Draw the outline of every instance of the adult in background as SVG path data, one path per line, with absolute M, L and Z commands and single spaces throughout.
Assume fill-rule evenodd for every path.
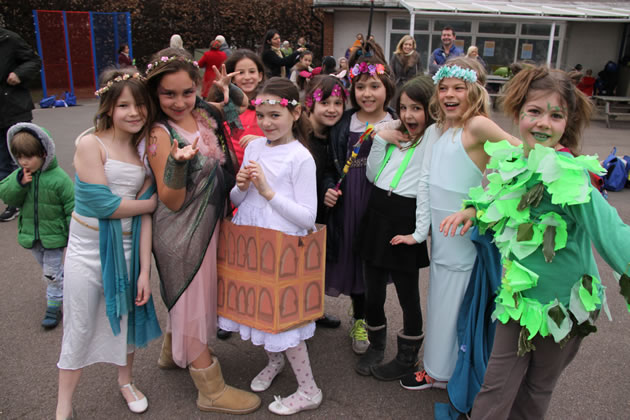
M 202 97 L 206 100 L 210 88 L 215 80 L 215 72 L 213 69 L 213 65 L 219 70 L 227 58 L 227 56 L 224 52 L 220 50 L 221 46 L 221 41 L 215 39 L 210 44 L 210 49 L 204 53 L 198 63 L 199 67 L 205 69 L 203 80 Z
M 299 52 L 304 51 L 304 48 L 298 48 L 290 55 L 285 57 L 281 50 L 281 38 L 278 31 L 274 29 L 268 30 L 263 39 L 263 48 L 261 56 L 263 62 L 267 73 L 268 78 L 277 76 L 286 77 L 287 75 L 287 68 L 291 69 L 298 59 Z
M 232 53 L 232 51 L 230 47 L 227 43 L 225 37 L 222 35 L 217 35 L 215 39 L 216 40 L 221 42 L 220 51 L 224 52 L 228 58 Z
M 4 179 L 17 168 L 10 155 L 6 141 L 8 129 L 17 122 L 30 122 L 32 118 L 32 111 L 34 107 L 31 96 L 26 84 L 39 76 L 42 61 L 29 45 L 17 34 L 0 26 L 0 87 L 0 180 Z M 0 221 L 4 222 L 12 220 L 17 216 L 19 211 L 16 207 L 8 206 L 0 216 Z
M 478 49 L 478 47 L 473 45 L 468 48 L 466 56 L 475 60 L 481 64 L 487 72 L 487 66 L 485 62 L 479 54 Z
M 170 48 L 174 48 L 183 49 L 183 41 L 180 35 L 178 34 L 173 34 L 170 39 L 170 43 L 169 44 Z
M 429 67 L 431 74 L 435 74 L 440 67 L 446 62 L 448 58 L 464 55 L 463 50 L 455 45 L 456 34 L 451 26 L 445 26 L 442 30 L 441 37 L 442 46 L 432 51 L 430 67 Z
M 396 49 L 390 61 L 390 66 L 393 72 L 397 89 L 418 74 L 422 72 L 422 67 L 420 61 L 420 57 L 416 50 L 416 43 L 414 38 L 409 35 L 404 35 L 397 45 Z

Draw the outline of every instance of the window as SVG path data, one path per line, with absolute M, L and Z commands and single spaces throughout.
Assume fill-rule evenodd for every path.
M 526 35 L 543 36 L 549 37 L 551 29 L 551 24 L 522 24 L 521 33 L 522 35 Z M 559 29 L 560 29 L 559 25 L 556 25 L 554 35 L 555 37 L 559 36 Z
M 521 38 L 519 41 L 516 60 L 518 61 L 525 60 L 531 60 L 538 64 L 542 64 L 546 62 L 547 58 L 549 41 L 541 39 L 525 39 Z M 551 62 L 555 63 L 557 58 L 559 43 L 558 41 L 553 41 L 553 49 Z
M 456 35 L 460 33 L 467 33 L 471 32 L 472 28 L 472 23 L 469 21 L 458 21 L 444 20 L 446 21 L 439 20 L 434 21 L 434 32 L 441 32 L 443 27 L 448 26 L 452 27 L 455 31 Z
M 517 24 L 515 23 L 491 22 L 479 22 L 478 31 L 479 33 L 498 34 L 516 34 Z
M 407 33 L 409 32 L 410 22 L 409 18 L 404 19 L 402 18 L 393 18 L 392 21 L 392 30 L 402 30 Z M 421 20 L 416 17 L 414 23 L 414 27 L 415 31 L 424 31 L 428 30 L 429 24 L 428 20 Z
M 479 54 L 485 62 L 487 66 L 487 70 L 490 74 L 496 70 L 497 68 L 510 65 L 514 60 L 514 53 L 517 39 L 513 38 L 478 37 L 477 36 L 475 45 L 478 47 Z

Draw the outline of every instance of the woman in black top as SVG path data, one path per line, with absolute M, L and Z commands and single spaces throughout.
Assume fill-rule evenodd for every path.
M 296 63 L 299 53 L 305 49 L 299 48 L 290 55 L 285 57 L 280 49 L 281 43 L 281 39 L 278 31 L 274 29 L 269 29 L 265 35 L 263 41 L 262 60 L 264 64 L 268 78 L 276 76 L 287 77 L 287 68 L 291 68 Z

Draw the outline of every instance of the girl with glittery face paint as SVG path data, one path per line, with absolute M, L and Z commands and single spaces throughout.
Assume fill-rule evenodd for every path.
M 601 312 L 610 316 L 606 301 L 606 293 L 592 251 L 592 244 L 615 272 L 626 304 L 630 304 L 630 251 L 628 244 L 630 229 L 590 182 L 588 171 L 603 173 L 596 156 L 578 156 L 581 132 L 589 120 L 592 107 L 589 101 L 573 84 L 565 72 L 539 67 L 522 70 L 505 87 L 504 109 L 518 124 L 523 140 L 522 148 L 502 142 L 484 146 L 491 157 L 490 165 L 497 170 L 485 189 L 471 189 L 469 197 L 464 203 L 466 209 L 444 220 L 439 229 L 454 234 L 457 226 L 464 223 L 464 232 L 473 224 L 496 244 L 503 267 L 499 269 L 494 284 L 497 293 L 492 319 L 498 320 L 493 347 L 481 389 L 474 402 L 471 419 L 545 418 L 557 380 L 576 355 L 584 338 L 597 330 L 593 325 Z M 491 284 L 493 280 L 489 277 L 482 279 Z

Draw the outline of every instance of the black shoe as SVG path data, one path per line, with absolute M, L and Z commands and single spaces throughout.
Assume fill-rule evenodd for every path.
M 316 320 L 316 324 L 318 327 L 329 328 L 337 328 L 339 327 L 341 323 L 340 319 L 336 317 L 329 314 L 324 313 L 324 315 L 320 318 Z
M 217 337 L 218 339 L 225 340 L 231 337 L 232 333 L 232 332 L 224 330 L 220 328 L 218 328 L 217 331 Z
M 367 325 L 368 338 L 370 343 L 368 349 L 360 358 L 355 368 L 355 371 L 362 376 L 371 376 L 371 367 L 379 364 L 383 361 L 386 345 L 387 332 L 386 325 L 375 327 L 368 326 Z
M 11 206 L 7 206 L 7 207 L 4 212 L 0 215 L 0 222 L 6 222 L 10 221 L 14 219 L 18 216 L 19 212 L 19 209 L 15 207 Z
M 55 328 L 59 323 L 62 313 L 61 306 L 48 306 L 46 311 L 45 316 L 41 323 L 42 327 L 49 329 Z

